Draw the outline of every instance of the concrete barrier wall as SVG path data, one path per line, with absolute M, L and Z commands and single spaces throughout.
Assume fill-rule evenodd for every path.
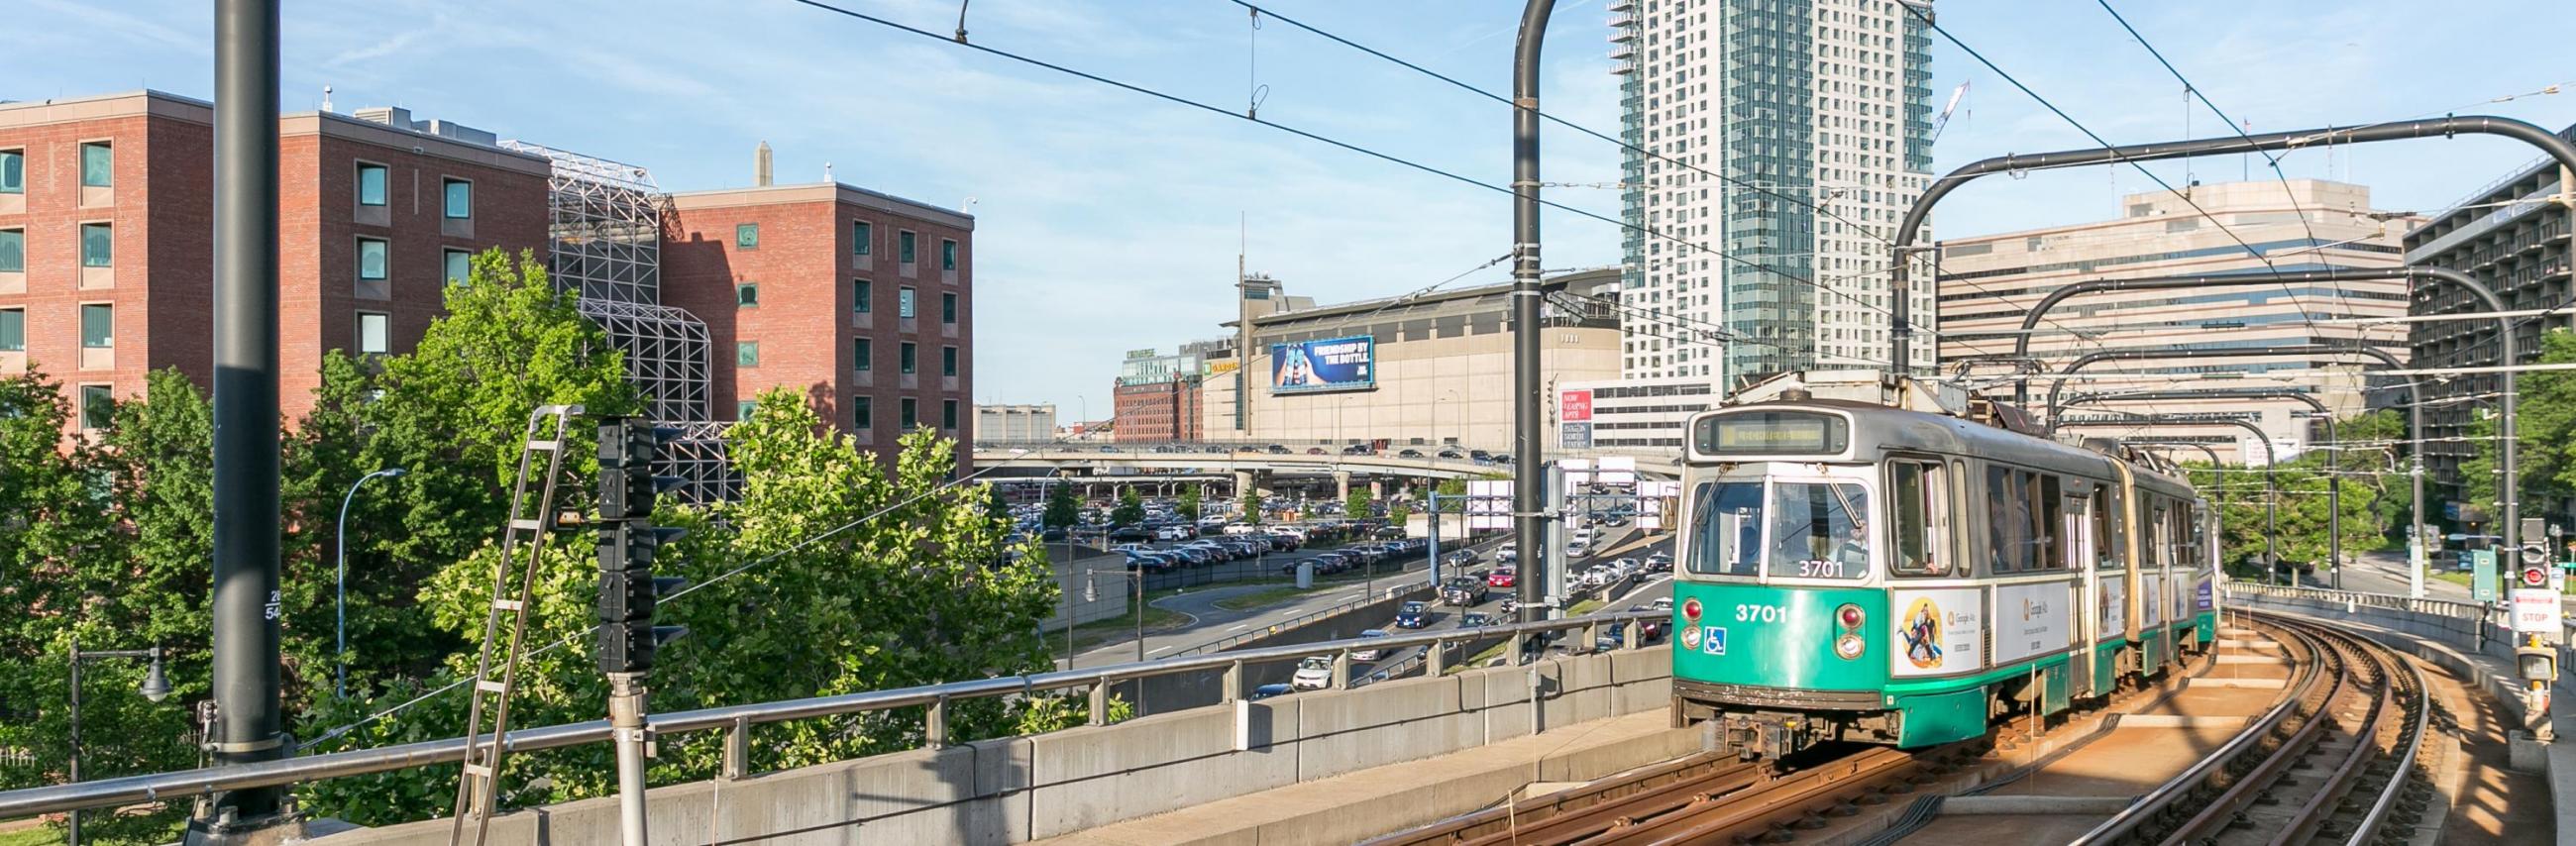
M 1668 707 L 1670 651 L 1650 648 L 1550 660 L 1531 667 L 1504 667 L 1144 717 L 1115 725 L 890 754 L 733 780 L 675 785 L 652 790 L 648 807 L 656 844 L 694 844 L 757 837 L 779 844 L 1014 843 L 1059 835 L 1312 779 L 1445 754 L 1533 732 L 1532 672 L 1539 682 L 1535 727 L 1551 728 Z M 609 797 L 521 811 L 493 821 L 493 842 L 574 846 L 617 845 L 616 801 Z M 332 846 L 444 846 L 450 823 L 435 820 L 333 835 L 314 841 Z M 1540 780 L 1587 780 L 1638 763 L 1639 750 L 1629 747 L 1614 761 L 1604 752 L 1558 756 L 1540 762 Z M 1650 738 L 1659 747 L 1642 754 L 1670 756 L 1698 749 L 1687 730 Z M 1239 730 L 1250 742 L 1237 748 Z

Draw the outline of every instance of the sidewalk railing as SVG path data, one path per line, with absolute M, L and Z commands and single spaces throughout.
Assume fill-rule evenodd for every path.
M 1662 615 L 1630 612 L 1484 628 L 1346 639 L 840 695 L 730 706 L 652 715 L 647 729 L 656 736 L 715 731 L 726 732 L 724 778 L 746 778 L 753 731 L 762 724 L 923 707 L 926 742 L 932 748 L 946 746 L 947 708 L 952 701 L 1029 695 L 1088 688 L 1094 725 L 1105 723 L 1110 689 L 1118 683 L 1176 674 L 1224 671 L 1223 703 L 1230 705 L 1244 694 L 1239 685 L 1247 666 L 1300 660 L 1310 656 L 1330 656 L 1344 668 L 1353 649 L 1431 647 L 1473 636 L 1523 637 L 1608 624 L 1622 625 Z M 0 792 L 0 820 L 37 815 L 209 795 L 216 792 L 276 786 L 461 762 L 467 741 L 462 737 L 245 764 L 150 774 Z M 506 742 L 510 754 L 607 743 L 613 732 L 606 719 L 512 731 Z

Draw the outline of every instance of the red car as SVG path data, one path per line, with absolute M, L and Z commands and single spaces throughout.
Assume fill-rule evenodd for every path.
M 1509 568 L 1499 568 L 1490 572 L 1487 577 L 1487 583 L 1489 587 L 1502 588 L 1516 587 L 1516 570 Z

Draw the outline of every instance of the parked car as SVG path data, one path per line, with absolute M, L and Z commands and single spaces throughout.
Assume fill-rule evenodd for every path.
M 1445 448 L 1440 450 L 1436 453 L 1439 458 L 1448 459 L 1457 459 L 1466 458 L 1465 454 L 1455 448 Z
M 1279 454 L 1283 455 L 1293 453 L 1287 446 L 1276 444 L 1272 444 L 1267 446 L 1265 451 L 1270 454 Z
M 1516 588 L 1517 578 L 1516 569 L 1508 567 L 1498 567 L 1490 572 L 1486 578 L 1486 582 L 1490 587 L 1499 588 Z
M 1318 447 L 1311 447 L 1305 451 L 1307 455 L 1324 455 L 1328 453 L 1320 446 Z
M 1301 660 L 1298 668 L 1293 675 L 1291 683 L 1294 689 L 1303 690 L 1323 689 L 1331 686 L 1333 665 L 1332 659 L 1322 656 L 1310 656 Z
M 1166 526 L 1156 530 L 1154 536 L 1157 541 L 1177 541 L 1186 540 L 1194 536 L 1192 530 L 1179 526 Z
M 1641 635 L 1641 642 L 1652 642 L 1662 637 L 1665 631 L 1670 625 L 1669 617 L 1662 619 L 1648 619 L 1639 621 L 1638 625 Z M 1627 610 L 1634 612 L 1649 612 L 1659 610 L 1669 611 L 1669 609 L 1659 609 L 1652 605 L 1640 604 L 1631 606 Z
M 1420 601 L 1409 601 L 1402 604 L 1392 623 L 1397 627 L 1407 629 L 1421 629 L 1429 624 L 1430 613 L 1428 604 Z
M 1255 688 L 1248 698 L 1252 700 L 1259 700 L 1291 694 L 1295 689 L 1291 684 L 1283 683 L 1263 684 Z
M 1356 660 L 1367 661 L 1376 661 L 1386 654 L 1384 649 L 1372 647 L 1352 650 L 1351 657 Z M 1389 632 L 1379 629 L 1365 629 L 1360 634 L 1360 638 L 1382 638 L 1390 636 Z
M 1406 458 L 1421 458 L 1425 457 L 1421 451 L 1416 449 L 1407 448 L 1399 451 L 1398 456 Z

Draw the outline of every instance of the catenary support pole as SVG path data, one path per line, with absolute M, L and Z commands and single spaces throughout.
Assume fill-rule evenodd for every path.
M 1540 54 L 1555 0 L 1528 0 L 1519 28 L 1513 68 L 1513 208 L 1514 446 L 1513 525 L 1521 546 L 1537 555 L 1534 564 L 1562 551 L 1542 548 L 1545 524 L 1542 480 L 1544 462 L 1541 394 L 1545 383 L 1541 368 L 1541 307 L 1543 295 L 1540 280 Z M 1545 618 L 1539 599 L 1557 586 L 1538 584 L 1545 567 L 1526 567 L 1516 587 L 1523 622 Z
M 285 757 L 280 685 L 280 434 L 278 340 L 278 234 L 280 3 L 276 0 L 219 0 L 216 4 L 213 353 L 212 678 L 217 717 L 209 747 L 219 764 L 249 764 Z M 185 838 L 190 844 L 248 842 L 291 824 L 281 788 L 267 787 L 220 792 L 201 802 Z

